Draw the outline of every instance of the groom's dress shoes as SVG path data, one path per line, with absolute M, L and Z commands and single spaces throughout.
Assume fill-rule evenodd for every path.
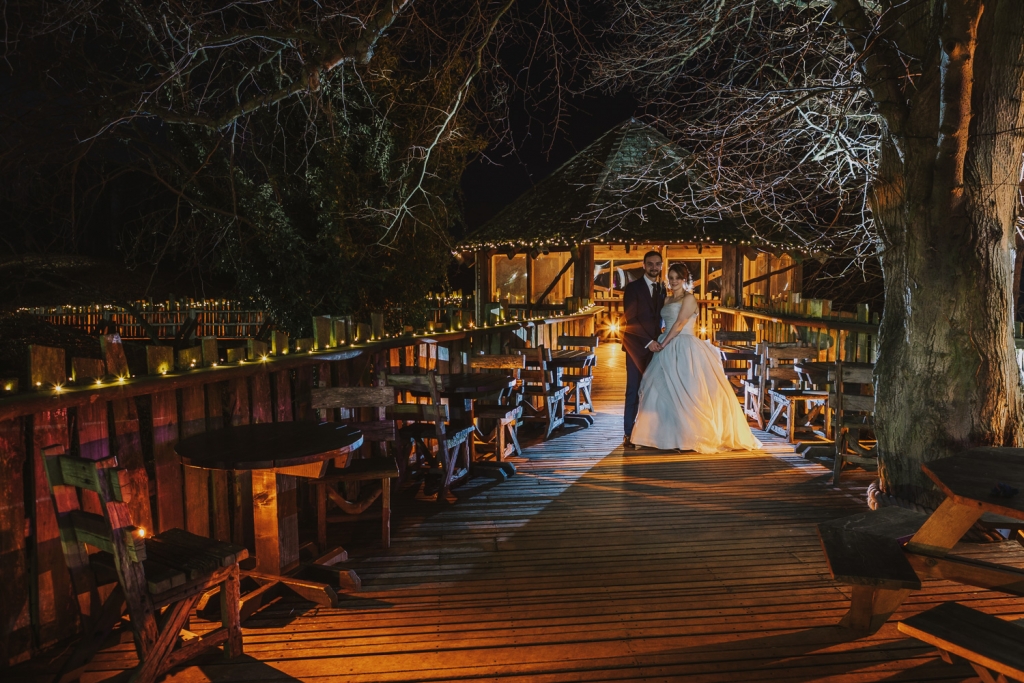
M 625 449 L 633 449 L 634 447 L 633 443 L 631 441 L 629 436 L 625 436 L 623 440 L 623 445 Z

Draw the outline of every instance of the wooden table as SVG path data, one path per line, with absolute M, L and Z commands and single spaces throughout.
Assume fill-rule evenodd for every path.
M 246 573 L 259 582 L 263 591 L 274 585 L 284 584 L 307 599 L 324 605 L 337 606 L 337 594 L 333 586 L 320 581 L 303 579 L 303 574 L 319 578 L 337 578 L 339 582 L 351 583 L 353 575 L 318 563 L 300 565 L 295 477 L 316 478 L 323 476 L 329 460 L 345 455 L 361 446 L 364 438 L 359 430 L 338 423 L 281 422 L 238 426 L 199 434 L 180 441 L 175 448 L 183 464 L 204 469 L 251 473 L 256 559 L 256 571 Z
M 1010 448 L 975 448 L 959 455 L 924 464 L 922 470 L 946 497 L 903 546 L 904 555 L 919 578 L 943 579 L 1024 597 L 1024 570 L 974 560 L 948 554 L 985 512 L 1024 521 L 1024 449 Z M 871 618 L 891 614 L 909 594 L 911 589 L 877 588 L 854 586 L 854 597 L 851 615 L 856 622 L 858 603 L 865 613 L 860 617 L 870 624 Z M 1012 497 L 995 496 L 992 491 L 1000 483 L 1020 491 Z M 858 587 L 864 595 L 858 600 Z

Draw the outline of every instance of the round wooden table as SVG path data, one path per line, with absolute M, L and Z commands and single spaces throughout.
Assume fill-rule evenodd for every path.
M 248 573 L 255 578 L 286 585 L 304 597 L 320 604 L 337 605 L 337 594 L 331 585 L 303 579 L 295 572 L 309 567 L 300 567 L 296 487 L 295 477 L 316 478 L 323 476 L 329 460 L 346 454 L 362 446 L 363 436 L 360 430 L 338 423 L 281 422 L 238 426 L 204 433 L 184 439 L 177 444 L 176 450 L 184 465 L 203 469 L 251 473 L 256 563 L 256 572 Z M 315 575 L 324 577 L 321 571 Z

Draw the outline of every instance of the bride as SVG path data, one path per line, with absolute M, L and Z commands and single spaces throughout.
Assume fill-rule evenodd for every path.
M 641 380 L 639 412 L 631 436 L 633 444 L 660 449 L 694 450 L 705 454 L 724 450 L 757 449 L 762 445 L 752 434 L 730 384 L 726 378 L 717 350 L 708 342 L 694 335 L 694 322 L 699 308 L 696 299 L 683 285 L 690 279 L 685 265 L 673 263 L 668 272 L 670 292 L 661 311 L 667 329 L 658 340 L 662 350 L 656 352 Z

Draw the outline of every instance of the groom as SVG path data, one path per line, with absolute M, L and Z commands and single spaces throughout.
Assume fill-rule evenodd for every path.
M 624 324 L 622 338 L 622 346 L 626 354 L 627 381 L 624 414 L 624 446 L 631 447 L 631 433 L 636 419 L 639 403 L 639 390 L 642 376 L 654 353 L 662 349 L 657 340 L 662 330 L 660 311 L 666 296 L 665 287 L 660 278 L 663 265 L 661 255 L 656 251 L 650 251 L 643 256 L 644 277 L 628 284 L 623 289 Z

